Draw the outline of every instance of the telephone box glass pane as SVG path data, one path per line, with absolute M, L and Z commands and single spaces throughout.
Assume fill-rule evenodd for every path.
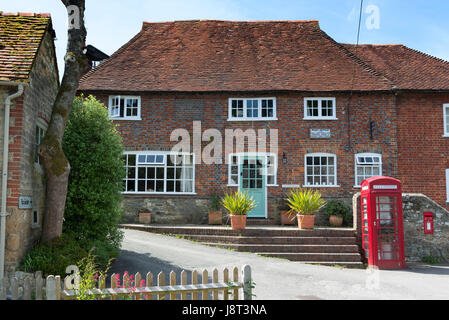
M 398 248 L 397 214 L 397 198 L 393 196 L 378 196 L 376 199 L 376 214 L 377 236 L 377 244 L 378 260 L 397 260 L 399 251 Z

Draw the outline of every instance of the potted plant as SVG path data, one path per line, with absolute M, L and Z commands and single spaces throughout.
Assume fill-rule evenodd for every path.
M 298 227 L 301 229 L 314 229 L 315 215 L 319 210 L 323 208 L 326 203 L 321 197 L 321 193 L 319 191 L 315 191 L 303 189 L 296 189 L 291 191 L 287 199 L 286 199 L 290 208 L 290 215 L 296 214 L 298 222 Z
M 341 227 L 343 224 L 344 218 L 349 214 L 350 210 L 350 209 L 346 204 L 341 201 L 329 201 L 324 210 L 325 212 L 329 217 L 329 221 L 331 226 L 336 227 Z
M 256 204 L 253 198 L 249 196 L 247 192 L 238 191 L 233 194 L 227 194 L 221 199 L 221 203 L 225 209 L 229 210 L 231 221 L 231 225 L 233 230 L 240 230 L 245 229 L 246 225 L 246 220 L 248 213 L 256 207 Z
M 148 210 L 142 210 L 138 212 L 139 223 L 144 224 L 151 224 L 151 212 Z
M 290 213 L 290 209 L 287 203 L 283 202 L 282 203 L 279 208 L 279 209 L 281 213 L 281 225 L 294 225 L 296 222 L 296 215 L 291 216 Z
M 212 225 L 221 225 L 222 223 L 222 212 L 220 209 L 220 198 L 214 193 L 210 195 L 209 212 L 208 210 L 209 224 Z

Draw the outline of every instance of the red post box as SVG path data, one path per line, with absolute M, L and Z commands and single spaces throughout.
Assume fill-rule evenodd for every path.
M 362 242 L 365 256 L 368 261 L 369 266 L 375 266 L 381 269 L 402 269 L 406 267 L 405 263 L 404 244 L 403 218 L 402 201 L 402 193 L 401 182 L 397 179 L 386 177 L 373 177 L 362 182 L 361 202 Z
M 433 234 L 434 232 L 434 217 L 433 212 L 425 212 L 424 215 L 424 233 L 427 234 Z

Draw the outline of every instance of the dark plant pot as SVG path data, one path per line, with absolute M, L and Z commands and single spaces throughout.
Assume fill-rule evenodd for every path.
M 294 215 L 289 215 L 288 212 L 290 211 L 281 211 L 281 225 L 295 225 L 296 223 L 296 216 Z
M 220 211 L 209 211 L 208 213 L 209 221 L 209 225 L 222 225 L 222 212 Z
M 334 216 L 330 216 L 329 219 L 330 225 L 334 227 L 341 227 L 343 224 L 343 217 Z
M 245 215 L 232 215 L 230 216 L 231 220 L 231 225 L 233 230 L 242 230 L 246 228 L 246 222 L 247 216 Z
M 151 224 L 151 212 L 139 212 L 139 223 L 146 224 Z
M 297 215 L 298 225 L 299 229 L 314 229 L 315 215 Z

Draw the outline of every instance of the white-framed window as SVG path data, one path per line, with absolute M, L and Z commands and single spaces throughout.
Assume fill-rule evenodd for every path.
M 337 120 L 336 113 L 336 98 L 304 98 L 304 120 Z
M 149 152 L 126 152 L 124 156 L 126 171 L 126 177 L 124 180 L 124 193 L 163 194 L 161 193 L 176 194 L 195 194 L 195 177 L 194 154 L 181 153 L 148 151 Z
M 116 120 L 141 120 L 141 98 L 138 96 L 109 96 L 109 118 Z
M 35 133 L 35 149 L 34 147 L 35 153 L 35 163 L 39 165 L 41 165 L 41 161 L 38 154 L 38 147 L 42 142 L 44 140 L 47 129 L 48 126 L 44 120 L 39 118 L 36 124 Z
M 369 178 L 378 176 L 382 176 L 382 154 L 367 153 L 363 153 L 355 155 L 355 187 L 360 187 L 363 181 Z
M 256 155 L 252 153 L 248 153 L 244 154 L 229 154 L 228 175 L 228 186 L 240 186 L 240 176 L 241 169 L 242 157 Z M 266 186 L 277 186 L 277 156 L 272 153 L 266 154 L 262 154 L 258 153 L 257 156 L 264 157 L 266 166 Z
M 322 153 L 317 153 L 313 154 L 305 154 L 305 187 L 338 187 L 337 182 L 337 159 L 336 155 L 332 154 Z
M 273 120 L 277 120 L 276 109 L 276 98 L 230 98 L 229 100 L 228 121 L 258 121 Z
M 449 104 L 444 104 L 443 106 L 444 124 L 444 137 L 449 137 Z

